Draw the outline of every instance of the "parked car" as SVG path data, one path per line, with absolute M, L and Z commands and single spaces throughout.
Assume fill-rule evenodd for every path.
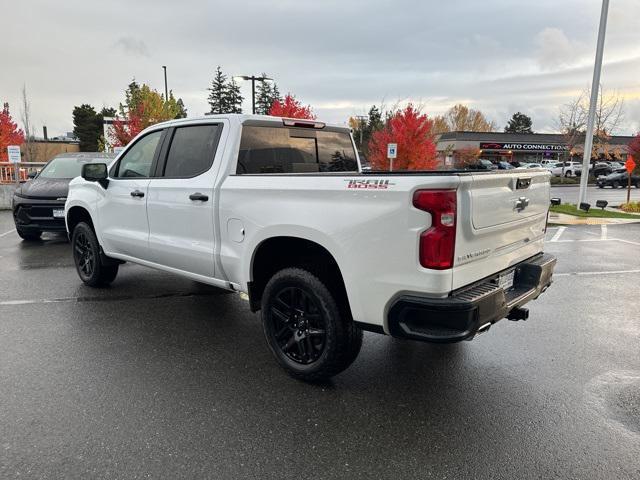
M 25 240 L 35 240 L 39 239 L 43 231 L 66 231 L 65 224 L 64 207 L 67 196 L 69 183 L 73 177 L 80 176 L 82 165 L 97 161 L 109 161 L 114 158 L 115 154 L 86 152 L 84 153 L 63 153 L 56 156 L 46 164 L 38 174 L 33 175 L 31 179 L 20 185 L 14 193 L 12 201 L 13 218 L 18 235 Z
M 84 164 L 82 176 L 71 181 L 65 212 L 76 270 L 83 283 L 95 288 L 113 282 L 123 261 L 138 263 L 247 295 L 250 309 L 260 312 L 268 346 L 281 366 L 296 378 L 312 381 L 330 377 L 347 368 L 359 354 L 364 330 L 422 341 L 442 343 L 469 340 L 503 318 L 523 321 L 529 313 L 522 305 L 539 296 L 551 284 L 556 258 L 543 252 L 550 191 L 548 172 L 514 170 L 497 175 L 490 171 L 460 170 L 362 173 L 349 128 L 327 125 L 319 121 L 232 114 L 170 121 L 149 127 L 137 136 L 113 163 Z
M 497 168 L 501 170 L 511 170 L 516 168 L 508 162 L 504 161 L 501 161 L 497 163 Z
M 557 162 L 552 166 L 548 168 L 552 175 L 557 177 L 562 176 L 569 177 L 576 176 L 576 172 L 577 168 L 581 165 L 579 162 L 565 161 L 567 162 Z
M 481 159 L 478 159 L 476 163 L 469 165 L 469 169 L 486 170 L 496 170 L 498 167 L 493 163 L 489 160 L 484 159 L 480 158 Z
M 624 168 L 624 164 L 620 162 L 614 161 L 608 161 L 607 164 L 611 167 L 612 171 L 616 171 L 614 170 L 619 169 Z
M 543 168 L 542 164 L 538 163 L 526 163 L 528 164 L 524 164 L 524 168 L 530 169 L 533 168 Z
M 604 176 L 608 175 L 613 172 L 613 171 L 612 167 L 608 164 L 604 162 L 596 162 L 591 172 L 591 173 L 596 179 L 600 176 Z
M 628 184 L 629 175 L 625 168 L 615 170 L 613 173 L 608 175 L 599 177 L 596 182 L 596 183 L 599 188 L 603 188 L 607 186 L 611 186 L 613 188 L 626 187 Z M 640 188 L 640 175 L 631 175 L 631 185 L 637 188 Z

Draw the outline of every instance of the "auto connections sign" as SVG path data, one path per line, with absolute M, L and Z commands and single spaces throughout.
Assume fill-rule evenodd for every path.
M 569 149 L 568 145 L 556 144 L 524 143 L 505 143 L 488 142 L 484 143 L 480 143 L 480 150 L 501 150 L 524 151 L 568 151 Z

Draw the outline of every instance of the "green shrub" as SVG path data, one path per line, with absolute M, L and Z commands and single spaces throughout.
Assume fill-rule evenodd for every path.
M 558 177 L 552 176 L 550 180 L 551 185 L 558 185 L 562 184 L 566 185 L 577 184 L 579 183 L 580 179 L 575 177 Z

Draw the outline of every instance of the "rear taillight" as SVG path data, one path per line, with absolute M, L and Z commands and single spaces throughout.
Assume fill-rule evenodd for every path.
M 432 226 L 420 234 L 419 263 L 426 268 L 441 270 L 453 267 L 456 233 L 456 190 L 418 190 L 413 197 L 413 205 L 417 208 L 431 214 L 432 220 Z

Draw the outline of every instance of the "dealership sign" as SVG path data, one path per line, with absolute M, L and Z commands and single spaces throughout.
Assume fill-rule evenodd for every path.
M 489 142 L 485 143 L 480 143 L 479 149 L 484 150 L 501 150 L 524 151 L 568 151 L 569 149 L 568 145 L 556 144 L 524 143 L 504 143 Z

